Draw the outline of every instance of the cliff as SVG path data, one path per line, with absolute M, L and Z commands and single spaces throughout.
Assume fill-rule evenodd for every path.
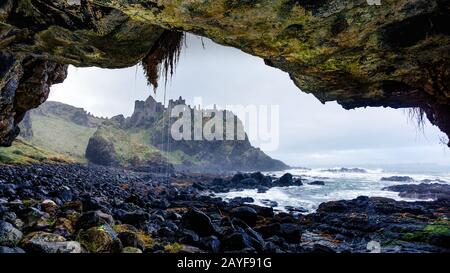
M 135 169 L 156 168 L 161 171 L 176 169 L 193 172 L 224 172 L 257 170 L 262 171 L 283 170 L 289 167 L 278 160 L 274 160 L 259 149 L 252 146 L 246 135 L 244 140 L 237 139 L 229 140 L 176 140 L 168 133 L 177 119 L 170 117 L 173 107 L 179 105 L 185 107 L 191 112 L 205 112 L 209 110 L 197 110 L 187 105 L 181 97 L 177 100 L 170 100 L 168 108 L 157 102 L 151 96 L 145 101 L 136 101 L 134 111 L 131 117 L 116 116 L 101 125 L 90 140 L 87 148 L 86 157 L 92 162 L 103 165 L 121 165 Z M 236 127 L 242 125 L 238 118 L 232 115 L 233 119 L 237 122 Z M 211 119 L 203 118 L 202 126 Z M 226 139 L 226 127 L 222 137 Z M 193 123 L 190 129 L 194 130 Z

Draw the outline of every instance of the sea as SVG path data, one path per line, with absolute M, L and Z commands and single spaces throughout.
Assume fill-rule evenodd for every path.
M 270 188 L 266 193 L 258 193 L 256 189 L 251 189 L 240 191 L 233 191 L 226 193 L 214 194 L 218 197 L 228 200 L 237 197 L 250 197 L 254 199 L 254 204 L 267 206 L 270 202 L 276 211 L 286 211 L 288 207 L 294 208 L 303 209 L 305 213 L 311 213 L 315 211 L 321 203 L 330 201 L 341 200 L 350 200 L 359 196 L 380 197 L 385 197 L 397 200 L 412 201 L 418 201 L 418 199 L 400 197 L 397 192 L 383 190 L 383 188 L 390 186 L 404 184 L 437 183 L 443 183 L 450 184 L 450 167 L 422 166 L 417 167 L 399 166 L 394 167 L 393 166 L 381 168 L 345 167 L 321 168 L 297 168 L 279 172 L 268 172 L 263 173 L 278 178 L 286 173 L 290 173 L 295 177 L 299 177 L 303 179 L 303 186 L 279 187 Z M 391 177 L 393 176 L 406 176 L 411 177 L 415 181 L 409 182 L 382 181 L 382 177 Z M 342 168 L 358 168 L 361 172 L 343 171 Z M 315 181 L 323 181 L 325 185 L 309 185 L 309 183 Z

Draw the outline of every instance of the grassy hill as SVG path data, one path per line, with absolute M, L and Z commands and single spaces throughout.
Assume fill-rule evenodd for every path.
M 66 155 L 82 162 L 86 161 L 85 156 L 85 151 L 90 137 L 92 137 L 96 130 L 96 128 L 91 128 L 76 124 L 63 118 L 61 118 L 50 114 L 48 115 L 31 115 L 32 128 L 33 132 L 33 137 L 28 141 L 32 144 L 40 147 L 44 147 L 49 150 Z
M 65 162 L 77 162 L 84 163 L 88 161 L 102 165 L 121 166 L 146 171 L 166 171 L 174 169 L 197 172 L 247 171 L 254 170 L 281 170 L 287 167 L 283 162 L 271 158 L 258 148 L 253 147 L 247 139 L 242 140 L 189 141 L 185 140 L 177 141 L 166 135 L 176 119 L 170 118 L 168 109 L 150 97 L 145 101 L 136 101 L 135 110 L 132 116 L 126 118 L 121 115 L 108 119 L 98 118 L 88 113 L 83 109 L 57 102 L 46 102 L 38 108 L 29 112 L 20 125 L 21 129 L 21 137 L 8 148 L 0 148 L 0 163 Z M 184 103 L 181 98 L 177 101 L 171 101 L 170 103 Z M 208 118 L 202 121 L 207 122 Z
M 83 109 L 57 102 L 47 101 L 38 108 L 29 111 L 20 126 L 21 132 L 20 137 L 15 141 L 11 147 L 6 148 L 0 147 L 0 163 L 10 163 L 15 164 L 26 163 L 49 162 L 78 162 L 82 163 L 87 162 L 85 155 L 86 148 L 89 140 L 94 134 L 101 123 L 105 120 L 91 115 Z
M 19 164 L 42 163 L 72 163 L 75 161 L 73 159 L 67 156 L 35 146 L 32 144 L 19 137 L 13 143 L 12 147 L 0 147 L 0 163 L 9 164 Z

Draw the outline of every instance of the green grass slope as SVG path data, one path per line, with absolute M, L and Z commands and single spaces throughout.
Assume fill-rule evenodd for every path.
M 73 159 L 64 155 L 35 146 L 26 141 L 19 137 L 13 143 L 12 147 L 0 147 L 0 163 L 5 164 L 20 164 L 43 163 L 72 163 L 75 161 Z
M 31 144 L 41 147 L 45 147 L 45 149 L 69 156 L 74 158 L 78 161 L 85 162 L 85 152 L 89 139 L 95 132 L 97 128 L 91 128 L 76 124 L 75 123 L 48 113 L 47 115 L 31 115 L 31 119 L 33 132 L 33 137 L 29 140 Z

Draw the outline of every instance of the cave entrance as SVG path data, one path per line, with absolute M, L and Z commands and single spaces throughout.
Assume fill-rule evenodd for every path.
M 200 172 L 218 172 L 262 170 L 279 177 L 287 171 L 300 176 L 313 185 L 290 190 L 271 189 L 260 193 L 255 189 L 217 195 L 224 198 L 251 197 L 263 206 L 267 200 L 275 201 L 280 208 L 294 206 L 314 211 L 320 203 L 332 200 L 355 198 L 360 195 L 379 196 L 401 199 L 396 192 L 382 190 L 399 182 L 381 180 L 385 178 L 412 179 L 417 183 L 450 181 L 448 165 L 450 158 L 443 140 L 444 134 L 426 120 L 418 125 L 413 111 L 384 108 L 360 108 L 347 111 L 333 101 L 322 105 L 314 96 L 299 91 L 286 73 L 265 65 L 262 60 L 235 49 L 218 45 L 211 41 L 188 34 L 175 75 L 153 92 L 141 65 L 123 69 L 78 68 L 70 66 L 68 78 L 61 84 L 53 85 L 47 102 L 28 113 L 21 125 L 21 135 L 12 147 L 0 149 L 1 160 L 17 162 L 25 159 L 34 162 L 59 161 L 88 162 L 111 166 L 123 166 L 140 171 L 157 171 L 167 175 L 174 170 Z M 192 141 L 182 142 L 168 139 L 168 118 L 162 114 L 171 102 L 181 100 L 194 107 L 200 98 L 204 108 L 225 108 L 230 105 L 253 106 L 278 106 L 277 128 L 269 138 L 276 139 L 276 146 L 268 148 L 256 140 L 218 144 Z M 235 113 L 240 120 L 247 120 L 246 115 Z M 158 81 L 164 83 L 164 77 Z
M 409 117 L 408 111 L 385 108 L 361 108 L 353 110 L 345 110 L 335 102 L 322 104 L 315 98 L 298 90 L 285 72 L 264 65 L 263 60 L 246 54 L 238 50 L 216 44 L 209 40 L 188 34 L 175 75 L 170 79 L 166 89 L 166 105 L 170 99 L 176 99 L 182 96 L 188 104 L 195 105 L 195 100 L 201 98 L 204 105 L 216 105 L 223 108 L 229 105 L 278 105 L 280 110 L 279 135 L 279 148 L 266 152 L 271 156 L 284 161 L 291 166 L 325 166 L 395 164 L 449 164 L 449 157 L 441 143 L 445 136 L 435 127 L 425 120 L 422 128 L 418 128 L 414 120 Z M 96 116 L 109 118 L 116 115 L 132 116 L 136 100 L 145 100 L 149 96 L 153 96 L 157 102 L 164 102 L 164 86 L 160 85 L 155 94 L 148 84 L 140 65 L 130 68 L 114 70 L 94 68 L 69 68 L 69 76 L 63 84 L 54 85 L 48 100 L 58 101 L 80 107 Z M 255 141 L 254 146 L 260 146 Z

